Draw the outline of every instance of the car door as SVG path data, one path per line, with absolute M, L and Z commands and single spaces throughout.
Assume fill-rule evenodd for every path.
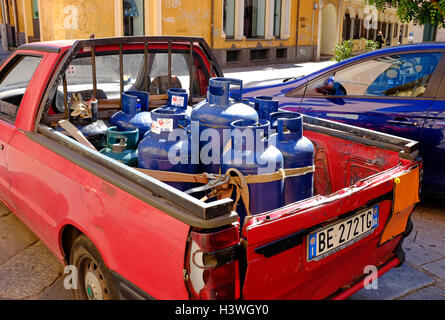
M 443 58 L 438 72 L 443 76 L 437 91 L 436 97 L 428 113 L 420 140 L 420 154 L 423 159 L 423 191 L 428 194 L 435 196 L 445 196 L 445 168 L 441 160 L 445 158 L 445 62 Z
M 10 207 L 15 208 L 14 201 L 10 191 L 10 180 L 7 162 L 7 154 L 10 148 L 9 142 L 16 129 L 15 124 L 16 117 L 23 97 L 30 80 L 42 57 L 17 54 L 2 69 L 0 73 L 0 197 Z
M 427 113 L 433 102 L 438 74 L 434 72 L 442 56 L 442 52 L 416 52 L 414 53 L 392 53 L 388 55 L 377 56 L 361 61 L 355 61 L 328 72 L 308 83 L 300 108 L 300 112 L 308 115 L 325 118 L 362 127 L 416 140 L 420 139 Z
M 8 172 L 6 162 L 6 154 L 8 147 L 8 143 L 14 131 L 14 126 L 10 122 L 6 120 L 0 114 L 0 197 L 8 206 L 13 207 L 13 203 L 10 196 L 9 191 L 10 184 Z M 0 101 L 0 109 L 2 109 L 3 102 Z

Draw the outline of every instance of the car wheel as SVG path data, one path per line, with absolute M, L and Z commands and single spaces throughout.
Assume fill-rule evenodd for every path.
M 70 264 L 76 267 L 78 278 L 78 285 L 77 289 L 73 290 L 73 297 L 77 300 L 109 300 L 118 299 L 117 291 L 109 271 L 102 259 L 98 251 L 92 242 L 86 237 L 86 236 L 81 235 L 74 241 L 70 256 Z

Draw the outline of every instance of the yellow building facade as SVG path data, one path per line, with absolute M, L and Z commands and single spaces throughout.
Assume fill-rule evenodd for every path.
M 317 60 L 332 53 L 333 46 L 343 39 L 354 39 L 357 51 L 363 49 L 363 38 L 374 39 L 377 33 L 377 28 L 383 28 L 384 34 L 391 34 L 388 38 L 388 45 L 406 42 L 406 37 L 400 38 L 400 29 L 403 25 L 402 35 L 407 32 L 408 27 L 400 23 L 394 9 L 376 13 L 365 6 L 361 0 L 1 0 L 1 23 L 9 28 L 6 32 L 13 33 L 16 45 L 22 42 L 87 38 L 94 34 L 96 38 L 104 37 L 140 35 L 179 35 L 204 37 L 214 51 L 223 67 L 252 65 L 273 63 Z M 366 29 L 368 22 L 376 28 L 370 30 Z

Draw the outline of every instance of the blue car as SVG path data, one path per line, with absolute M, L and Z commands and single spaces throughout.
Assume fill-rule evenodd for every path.
M 419 141 L 420 145 L 419 153 L 424 162 L 423 190 L 425 194 L 442 197 L 445 195 L 445 161 L 445 43 L 426 43 L 422 44 L 412 44 L 386 48 L 360 55 L 333 65 L 307 76 L 275 85 L 244 89 L 244 97 L 251 97 L 267 95 L 273 96 L 280 101 L 280 106 L 286 109 L 317 117 L 325 118 Z

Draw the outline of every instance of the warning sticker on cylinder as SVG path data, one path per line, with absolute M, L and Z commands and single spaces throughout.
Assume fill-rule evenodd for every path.
M 165 119 L 157 119 L 157 121 L 153 121 L 152 123 L 151 130 L 153 133 L 158 134 L 161 132 L 168 132 L 173 131 L 173 119 L 167 119 L 169 118 Z
M 172 100 L 171 102 L 172 106 L 183 106 L 184 104 L 184 97 L 182 96 L 172 96 Z

